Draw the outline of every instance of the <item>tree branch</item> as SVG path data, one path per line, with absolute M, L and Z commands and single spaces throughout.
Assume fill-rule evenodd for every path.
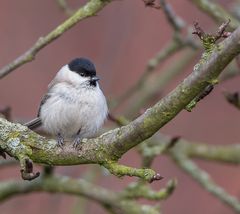
M 137 115 L 139 115 L 139 110 L 146 107 L 153 98 L 158 96 L 161 92 L 166 86 L 171 81 L 181 73 L 182 73 L 184 69 L 188 64 L 190 62 L 191 62 L 196 55 L 196 52 L 192 50 L 187 50 L 182 54 L 184 55 L 181 55 L 176 63 L 172 64 L 161 72 L 160 74 L 156 76 L 152 82 L 148 82 L 145 80 L 144 84 L 140 85 L 137 86 L 136 91 L 135 99 L 131 100 L 132 105 L 127 109 L 126 114 L 130 117 Z M 140 95 L 141 99 L 138 99 Z
M 37 163 L 43 163 L 51 165 L 68 165 L 92 163 L 96 163 L 107 166 L 111 162 L 116 161 L 125 153 L 130 149 L 150 137 L 168 122 L 172 119 L 195 97 L 211 82 L 214 82 L 218 76 L 233 58 L 239 54 L 240 50 L 240 27 L 230 35 L 231 36 L 218 45 L 218 48 L 212 51 L 206 59 L 196 66 L 193 72 L 180 84 L 170 93 L 142 115 L 127 125 L 110 131 L 105 133 L 99 137 L 94 139 L 83 140 L 83 141 L 78 149 L 73 149 L 71 145 L 67 144 L 63 150 L 57 146 L 56 141 L 50 140 L 38 135 L 20 124 L 11 123 L 4 119 L 0 119 L 0 139 L 1 141 L 0 148 L 9 154 L 20 160 L 24 157 L 28 157 Z
M 168 154 L 169 149 L 174 150 L 175 153 L 183 154 L 189 158 L 196 158 L 205 160 L 225 163 L 232 164 L 236 164 L 236 165 L 240 164 L 240 144 L 222 145 L 211 145 L 203 143 L 195 142 L 191 142 L 184 139 L 179 139 L 173 144 L 173 140 L 176 139 L 169 136 L 163 135 L 158 133 L 149 143 L 141 145 L 140 151 L 143 157 L 154 158 L 159 155 L 164 154 Z
M 57 3 L 61 10 L 63 10 L 66 14 L 67 16 L 71 16 L 74 12 L 75 11 L 71 9 L 68 5 L 66 1 L 67 0 L 56 0 Z
M 160 4 L 170 25 L 174 30 L 175 31 L 179 31 L 185 26 L 185 22 L 178 16 L 177 16 L 175 12 L 172 8 L 171 5 L 164 0 L 160 0 Z
M 150 182 L 150 183 L 156 180 L 160 180 L 164 178 L 159 174 L 156 174 L 153 170 L 149 169 L 140 169 L 129 167 L 122 165 L 117 164 L 119 163 L 114 162 L 110 163 L 110 162 L 107 163 L 102 165 L 106 168 L 114 175 L 121 177 L 126 175 L 131 176 L 135 176 L 141 178 Z
M 148 98 L 155 92 L 154 87 L 150 87 L 150 91 L 148 86 L 152 84 L 147 84 L 147 79 L 152 75 L 154 70 L 163 62 L 173 55 L 186 47 L 190 47 L 194 49 L 198 48 L 198 44 L 192 40 L 194 39 L 188 37 L 184 38 L 180 35 L 180 31 L 185 27 L 184 21 L 177 15 L 175 13 L 170 4 L 166 3 L 165 0 L 160 0 L 160 5 L 161 5 L 167 19 L 174 31 L 173 39 L 161 50 L 151 59 L 149 60 L 143 73 L 137 82 L 117 99 L 113 100 L 111 104 L 112 108 L 118 105 L 126 100 L 132 96 L 132 95 L 141 90 L 141 96 L 143 96 L 140 102 L 138 98 L 136 101 L 138 104 L 134 106 L 131 110 L 130 115 L 138 111 L 139 106 L 143 107 L 142 103 L 147 103 Z M 167 83 L 169 79 L 180 73 L 181 69 L 174 69 L 173 73 L 168 71 L 159 77 L 157 82 L 158 91 L 159 91 L 159 87 L 163 88 Z M 183 63 L 181 61 L 179 67 L 183 67 Z M 151 92 L 149 93 L 144 93 L 146 90 Z M 188 61 L 184 59 L 183 62 Z M 153 1 L 149 2 L 153 4 Z
M 26 63 L 32 61 L 38 52 L 47 45 L 56 39 L 60 36 L 65 32 L 74 26 L 80 21 L 86 18 L 93 16 L 98 12 L 106 5 L 112 1 L 113 0 L 91 0 L 79 9 L 69 18 L 44 37 L 40 37 L 34 45 L 28 50 L 9 64 L 0 69 L 0 79 L 2 78 L 17 68 Z
M 178 137 L 173 137 L 173 138 L 159 134 L 155 135 L 151 141 L 146 142 L 140 146 L 140 151 L 143 158 L 143 165 L 149 166 L 153 159 L 158 155 L 164 153 L 172 157 L 176 161 L 178 166 L 182 168 L 185 171 L 204 187 L 208 191 L 225 203 L 238 212 L 240 208 L 240 202 L 234 197 L 230 195 L 222 188 L 214 183 L 211 179 L 208 174 L 199 168 L 190 159 L 191 157 L 205 159 L 205 160 L 220 161 L 226 163 L 236 164 L 240 164 L 240 159 L 239 155 L 240 151 L 240 144 L 224 146 L 214 145 L 201 144 L 203 143 L 188 142 Z M 147 187 L 139 183 L 131 187 L 130 185 L 129 192 L 129 197 L 136 197 L 144 193 L 148 196 L 153 198 L 159 196 L 157 192 L 150 194 L 147 189 Z M 122 124 L 126 123 L 126 119 L 122 118 L 115 118 L 115 120 L 118 124 Z
M 201 10 L 203 11 L 219 23 L 225 22 L 225 21 L 230 19 L 231 21 L 231 23 L 229 25 L 232 30 L 236 29 L 240 24 L 240 22 L 236 19 L 222 7 L 218 4 L 212 1 L 206 0 L 189 0 L 193 3 Z
M 119 97 L 116 99 L 112 101 L 111 106 L 113 108 L 118 105 L 122 103 L 145 86 L 146 82 L 147 79 L 152 75 L 154 70 L 162 63 L 167 59 L 179 51 L 184 47 L 187 45 L 179 38 L 174 37 L 166 46 L 151 59 L 149 60 L 143 73 L 140 77 L 138 81 L 130 88 Z
M 211 193 L 218 198 L 223 202 L 233 209 L 238 213 L 240 212 L 240 203 L 237 199 L 237 198 L 230 195 L 222 188 L 216 184 L 214 182 L 211 178 L 206 172 L 202 170 L 193 162 L 189 159 L 183 154 L 179 153 L 181 154 L 174 152 L 171 153 L 173 159 L 174 159 L 178 166 L 180 167 L 187 173 L 202 186 L 209 192 Z
M 176 179 L 172 179 L 167 183 L 166 187 L 158 191 L 154 191 L 151 189 L 146 184 L 142 185 L 142 183 L 135 183 L 131 184 L 121 193 L 120 193 L 124 198 L 135 199 L 143 198 L 151 200 L 164 200 L 168 198 L 173 192 L 175 189 L 177 184 L 177 180 Z
M 129 214 L 157 214 L 160 212 L 156 207 L 152 206 L 141 205 L 136 202 L 135 201 L 123 196 L 122 194 L 113 192 L 104 188 L 92 184 L 82 179 L 74 179 L 64 176 L 42 176 L 42 177 L 31 182 L 15 181 L 11 181 L 1 182 L 0 189 L 0 201 L 3 201 L 9 198 L 18 194 L 24 194 L 33 192 L 37 192 L 41 191 L 53 193 L 63 193 L 71 195 L 82 196 L 92 200 L 98 203 L 105 208 L 115 214 L 120 214 L 124 213 Z

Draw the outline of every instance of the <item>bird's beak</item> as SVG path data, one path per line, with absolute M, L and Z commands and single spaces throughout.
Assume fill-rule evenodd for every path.
M 91 78 L 91 81 L 99 81 L 101 79 L 99 77 L 95 76 Z

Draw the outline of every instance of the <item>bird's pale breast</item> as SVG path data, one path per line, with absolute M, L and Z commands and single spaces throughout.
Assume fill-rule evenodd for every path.
M 45 104 L 41 109 L 40 114 L 44 129 L 51 134 L 55 135 L 60 133 L 66 138 L 74 138 L 79 130 L 81 137 L 90 137 L 94 136 L 97 131 L 103 123 L 106 117 L 108 112 L 107 107 L 106 100 L 102 92 L 98 86 L 94 88 L 77 88 L 67 84 L 61 83 L 56 85 L 49 91 L 50 97 Z

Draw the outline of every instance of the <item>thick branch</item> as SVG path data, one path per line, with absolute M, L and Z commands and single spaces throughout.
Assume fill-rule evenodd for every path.
M 14 124 L 9 122 L 4 119 L 0 119 L 0 139 L 1 141 L 0 148 L 9 154 L 19 159 L 26 155 L 36 163 L 45 163 L 51 165 L 70 165 L 88 163 L 92 163 L 105 164 L 117 160 L 130 149 L 150 137 L 168 122 L 172 119 L 195 97 L 211 82 L 216 80 L 218 76 L 227 65 L 240 51 L 240 27 L 229 37 L 220 44 L 218 49 L 214 50 L 209 56 L 206 61 L 196 66 L 194 71 L 179 85 L 170 93 L 142 115 L 127 125 L 110 131 L 95 139 L 84 140 L 81 144 L 79 150 L 74 149 L 68 144 L 62 149 L 57 147 L 55 141 L 44 138 L 29 130 L 25 127 L 19 124 Z
M 228 194 L 224 189 L 217 185 L 213 182 L 208 174 L 199 168 L 190 159 L 190 157 L 206 159 L 206 160 L 221 161 L 227 163 L 240 164 L 240 159 L 239 155 L 240 151 L 240 145 L 229 145 L 227 146 L 211 145 L 189 142 L 178 137 L 171 138 L 158 133 L 158 134 L 149 141 L 141 145 L 140 150 L 144 163 L 148 167 L 152 161 L 156 156 L 161 154 L 166 153 L 172 157 L 176 161 L 178 165 L 198 182 L 208 191 L 225 203 L 235 210 L 235 211 L 239 212 L 240 208 L 240 203 L 235 197 Z M 134 185 L 129 189 L 130 193 L 129 197 L 136 197 L 145 193 L 148 197 L 153 197 L 159 196 L 157 192 L 153 194 L 148 195 L 148 190 L 146 186 Z M 121 118 L 121 120 L 116 119 L 116 123 L 122 124 L 126 123 L 126 119 Z
M 113 0 L 91 0 L 87 3 L 81 8 L 76 11 L 73 15 L 60 25 L 57 27 L 47 35 L 44 37 L 40 37 L 36 43 L 28 50 L 23 54 L 16 59 L 14 61 L 0 69 L 0 78 L 4 78 L 3 77 L 22 65 L 33 60 L 35 56 L 40 50 L 63 34 L 65 32 L 71 28 L 75 25 L 80 21 L 86 18 L 93 16 L 98 12 L 107 4 Z
M 142 115 L 128 125 L 121 128 L 121 135 L 116 143 L 114 144 L 117 150 L 123 154 L 128 150 L 134 146 L 135 146 L 144 140 L 150 137 L 163 126 L 172 119 L 194 98 L 202 91 L 203 91 L 208 84 L 212 82 L 215 82 L 218 76 L 232 59 L 240 53 L 240 28 L 238 28 L 230 37 L 226 39 L 220 44 L 218 49 L 216 49 L 210 54 L 208 56 L 206 60 L 195 67 L 194 71 L 179 85 L 170 93 Z

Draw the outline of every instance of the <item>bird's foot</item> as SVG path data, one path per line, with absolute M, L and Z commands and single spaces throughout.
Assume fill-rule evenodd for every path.
M 81 137 L 77 135 L 75 139 L 74 138 L 73 146 L 75 149 L 79 146 L 82 140 L 82 138 Z
M 64 142 L 64 138 L 59 132 L 57 135 L 57 145 L 61 148 L 63 149 Z

